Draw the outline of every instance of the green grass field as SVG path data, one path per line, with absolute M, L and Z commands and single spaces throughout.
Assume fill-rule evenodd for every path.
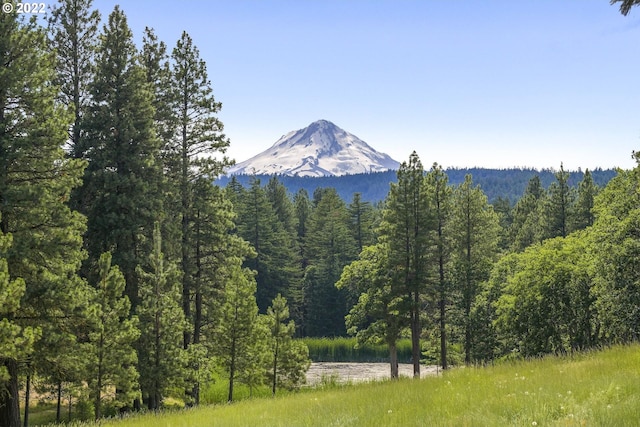
M 418 380 L 404 379 L 394 382 L 388 381 L 308 391 L 277 398 L 260 398 L 227 405 L 211 406 L 188 410 L 134 416 L 128 419 L 103 421 L 98 425 L 121 427 L 244 426 L 637 426 L 640 422 L 640 345 L 633 345 L 560 358 L 549 357 L 537 360 L 507 363 L 491 367 L 453 369 L 440 376 Z

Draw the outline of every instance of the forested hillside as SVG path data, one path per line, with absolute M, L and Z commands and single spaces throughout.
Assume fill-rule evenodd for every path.
M 474 178 L 474 182 L 481 187 L 491 203 L 500 198 L 511 201 L 512 205 L 522 196 L 530 179 L 534 176 L 538 175 L 544 188 L 548 188 L 554 180 L 555 170 L 551 169 L 540 170 L 523 168 L 501 169 L 471 168 L 449 168 L 445 170 L 451 184 L 457 185 L 463 182 L 466 175 L 471 174 Z M 374 203 L 380 202 L 387 196 L 390 182 L 396 182 L 396 171 L 381 172 L 338 176 L 316 177 L 304 177 L 281 175 L 276 176 L 292 195 L 301 189 L 306 190 L 308 194 L 312 194 L 318 188 L 335 188 L 342 200 L 348 200 L 356 193 L 360 193 L 363 200 Z M 598 168 L 590 172 L 595 183 L 602 188 L 617 174 L 615 170 Z M 584 171 L 570 171 L 569 186 L 576 187 L 584 175 Z M 235 175 L 238 182 L 247 187 L 253 175 Z M 218 180 L 219 185 L 226 186 L 231 177 L 221 176 Z M 270 176 L 266 175 L 255 175 L 263 182 L 267 182 Z
M 0 426 L 27 426 L 33 387 L 55 396 L 59 422 L 63 398 L 95 419 L 141 409 L 158 410 L 170 399 L 186 406 L 201 404 L 202 390 L 216 377 L 228 384 L 228 401 L 234 400 L 234 384 L 269 388 L 272 393 L 300 388 L 309 365 L 308 348 L 297 337 L 355 336 L 361 342 L 386 343 L 393 374 L 397 376 L 397 341 L 411 339 L 414 374 L 419 377 L 420 361 L 448 366 L 582 350 L 617 342 L 637 341 L 640 333 L 640 191 L 640 165 L 632 170 L 586 172 L 513 170 L 511 180 L 499 181 L 500 171 L 443 170 L 438 164 L 425 168 L 414 151 L 395 174 L 344 177 L 316 188 L 288 190 L 282 177 L 251 177 L 245 185 L 234 177 L 223 185 L 215 180 L 231 162 L 224 156 L 229 145 L 207 70 L 191 37 L 185 31 L 170 48 L 147 27 L 137 47 L 124 11 L 117 6 L 106 17 L 93 9 L 91 0 L 62 0 L 50 14 L 47 28 L 12 13 L 0 13 Z M 374 181 L 382 197 L 364 192 Z

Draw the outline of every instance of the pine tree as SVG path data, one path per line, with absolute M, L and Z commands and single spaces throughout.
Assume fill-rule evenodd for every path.
M 170 60 L 166 45 L 163 41 L 159 41 L 153 29 L 146 26 L 143 33 L 142 46 L 140 53 L 140 63 L 144 70 L 146 80 L 152 92 L 152 102 L 154 109 L 154 128 L 160 143 L 163 166 L 167 164 L 167 148 L 171 146 L 173 137 L 177 127 L 177 118 L 172 103 L 175 92 L 172 87 Z M 162 198 L 164 202 L 161 225 L 164 244 L 163 251 L 168 260 L 178 260 L 182 255 L 180 210 L 172 207 L 180 206 L 181 195 L 172 179 L 165 178 L 162 182 Z
M 303 271 L 308 266 L 309 262 L 308 257 L 305 251 L 304 242 L 308 233 L 309 220 L 311 213 L 311 203 L 307 191 L 301 188 L 294 197 L 294 204 L 297 221 L 296 233 L 300 252 L 300 260 Z
M 230 266 L 241 265 L 245 258 L 255 254 L 244 240 L 233 233 L 235 216 L 230 202 L 225 196 L 226 192 L 215 186 L 208 179 L 204 178 L 194 182 L 194 199 L 192 219 L 192 238 L 193 244 L 188 254 L 193 261 L 194 274 L 192 285 L 193 298 L 192 339 L 188 351 L 190 359 L 188 378 L 190 389 L 188 393 L 189 403 L 199 404 L 200 378 L 205 378 L 205 368 L 210 365 L 210 345 L 215 339 L 214 325 L 219 322 L 221 307 L 224 301 L 224 293 L 226 284 L 229 279 L 229 271 L 234 270 Z
M 348 208 L 351 221 L 350 224 L 356 243 L 358 254 L 362 251 L 365 246 L 373 245 L 375 239 L 374 230 L 374 211 L 370 202 L 364 201 L 362 199 L 361 194 L 356 192 Z
M 513 211 L 513 221 L 509 230 L 509 239 L 511 243 L 511 249 L 514 251 L 521 251 L 534 243 L 542 241 L 543 236 L 542 223 L 543 215 L 543 202 L 545 199 L 545 192 L 541 184 L 539 175 L 535 175 L 530 180 L 523 196 L 516 204 Z
M 146 80 L 153 92 L 154 122 L 157 134 L 161 141 L 164 148 L 169 144 L 172 136 L 177 126 L 177 118 L 172 108 L 172 98 L 175 94 L 172 90 L 172 79 L 169 57 L 166 44 L 158 39 L 153 29 L 148 27 L 145 27 L 140 55 L 140 60 L 145 72 Z
M 116 406 L 124 406 L 137 395 L 138 385 L 138 373 L 136 369 L 137 357 L 134 344 L 140 335 L 137 317 L 130 317 L 131 304 L 128 297 L 124 295 L 125 287 L 124 277 L 117 266 L 111 264 L 112 256 L 107 252 L 101 255 L 98 265 L 99 279 L 91 303 L 89 313 L 90 331 L 88 335 L 88 341 L 84 346 L 86 368 L 88 375 L 88 385 L 94 404 L 95 418 L 99 419 L 103 415 L 102 408 L 106 391 L 115 388 L 118 392 L 111 403 Z
M 545 238 L 562 237 L 566 237 L 570 231 L 570 221 L 573 214 L 572 212 L 574 200 L 574 193 L 568 182 L 569 178 L 569 173 L 564 171 L 563 165 L 561 163 L 560 170 L 554 174 L 556 181 L 551 184 L 548 191 L 548 197 L 546 201 L 545 217 L 546 223 Z
M 178 196 L 176 206 L 178 210 L 175 214 L 179 221 L 181 238 L 180 249 L 181 262 L 180 266 L 183 273 L 182 286 L 182 308 L 187 321 L 194 322 L 191 305 L 194 277 L 197 273 L 190 252 L 193 242 L 192 228 L 193 224 L 194 182 L 207 178 L 210 182 L 231 163 L 226 157 L 218 158 L 217 155 L 224 154 L 230 142 L 223 133 L 223 124 L 216 116 L 222 106 L 214 97 L 205 62 L 200 57 L 199 50 L 194 46 L 192 38 L 184 31 L 171 54 L 172 65 L 169 85 L 170 91 L 166 96 L 172 109 L 171 115 L 176 123 L 164 149 L 164 158 L 172 193 Z M 189 330 L 184 332 L 183 345 L 186 350 L 192 342 L 192 334 Z
M 492 201 L 492 203 L 495 212 L 499 215 L 501 228 L 501 237 L 500 248 L 505 251 L 509 249 L 511 242 L 509 239 L 509 230 L 512 225 L 514 210 L 508 197 L 507 198 L 499 197 Z
M 305 344 L 299 341 L 294 341 L 293 338 L 296 328 L 294 320 L 285 323 L 289 317 L 289 311 L 286 299 L 278 294 L 268 309 L 266 317 L 269 334 L 269 353 L 272 363 L 269 368 L 272 391 L 274 397 L 278 386 L 288 389 L 295 389 L 305 382 L 305 374 L 310 365 L 308 349 Z
M 106 251 L 112 251 L 114 264 L 119 266 L 126 279 L 126 292 L 135 308 L 139 302 L 136 266 L 144 262 L 146 256 L 151 250 L 153 223 L 163 209 L 163 202 L 161 194 L 163 177 L 159 154 L 160 143 L 154 131 L 153 95 L 146 80 L 144 69 L 138 63 L 138 55 L 124 13 L 116 5 L 105 26 L 97 53 L 96 75 L 90 87 L 92 98 L 83 129 L 88 149 L 86 153 L 89 163 L 85 176 L 82 192 L 86 198 L 86 213 L 88 217 L 87 247 L 89 254 L 89 265 L 95 263 L 100 254 Z
M 297 225 L 296 217 L 294 211 L 294 206 L 291 200 L 288 196 L 286 187 L 282 184 L 276 176 L 271 176 L 265 188 L 267 197 L 272 205 L 278 219 L 288 233 L 292 234 L 295 232 Z
M 3 318 L 0 322 L 0 355 L 2 355 L 2 359 L 11 359 L 18 360 L 26 357 L 32 350 L 33 343 L 39 334 L 39 330 L 29 327 L 23 328 L 16 322 L 12 319 L 20 304 L 20 300 L 25 292 L 25 286 L 24 282 L 21 278 L 11 279 L 9 273 L 7 263 L 5 257 L 8 249 L 11 245 L 11 234 L 4 235 L 0 233 L 0 314 Z M 9 374 L 5 366 L 0 366 L 0 384 L 4 384 L 10 379 Z
M 49 21 L 49 31 L 52 46 L 56 51 L 56 71 L 58 76 L 56 83 L 60 85 L 60 95 L 63 103 L 73 107 L 74 119 L 70 133 L 71 157 L 76 158 L 83 158 L 85 149 L 81 143 L 81 125 L 89 100 L 89 84 L 93 77 L 95 62 L 95 54 L 97 47 L 97 35 L 100 16 L 98 10 L 91 10 L 93 0 L 58 0 L 58 6 L 52 9 Z
M 162 250 L 162 241 L 159 223 L 154 225 L 153 251 L 149 257 L 149 272 L 138 266 L 138 274 L 140 278 L 140 292 L 141 304 L 136 308 L 140 324 L 141 337 L 138 343 L 138 369 L 140 373 L 140 385 L 143 398 L 150 410 L 158 410 L 169 389 L 184 386 L 185 372 L 185 356 L 182 344 L 183 332 L 187 327 L 180 304 L 181 289 L 179 279 L 179 272 L 175 265 L 166 262 Z
M 309 219 L 311 215 L 311 204 L 308 194 L 305 189 L 300 189 L 295 195 L 293 200 L 296 219 L 296 241 L 298 250 L 297 259 L 299 263 L 299 268 L 303 275 L 310 262 L 309 257 L 305 249 L 305 243 L 308 231 L 309 223 Z M 291 300 L 290 311 L 297 328 L 297 335 L 300 336 L 302 327 L 306 324 L 304 302 L 304 290 L 301 288 L 301 295 L 293 296 Z
M 13 243 L 4 254 L 9 274 L 8 283 L 13 287 L 17 278 L 24 280 L 24 290 L 19 307 L 8 302 L 11 314 L 6 320 L 23 331 L 25 356 L 45 354 L 60 343 L 59 320 L 70 317 L 77 309 L 77 297 L 82 284 L 76 273 L 83 256 L 81 249 L 84 219 L 66 206 L 72 189 L 79 184 L 84 165 L 82 161 L 65 159 L 63 148 L 72 118 L 67 109 L 56 102 L 58 88 L 55 84 L 55 56 L 48 47 L 44 33 L 33 21 L 19 21 L 15 14 L 1 13 L 0 18 L 0 235 L 12 234 Z M 0 425 L 11 427 L 20 425 L 20 415 L 18 407 L 18 380 L 20 360 L 8 353 L 0 358 L 0 364 L 8 379 L 3 385 L 6 391 L 0 394 Z M 34 339 L 37 330 L 48 340 Z M 33 352 L 29 352 L 29 344 L 33 339 Z
M 258 309 L 255 298 L 256 284 L 252 273 L 238 265 L 230 265 L 229 279 L 225 287 L 225 299 L 221 311 L 221 318 L 216 335 L 215 348 L 218 359 L 228 378 L 229 383 L 228 394 L 228 402 L 233 401 L 234 387 L 235 381 L 243 376 L 248 371 L 253 371 L 256 364 L 255 352 L 251 351 L 257 343 L 255 330 L 258 317 Z
M 407 316 L 410 320 L 413 372 L 415 378 L 420 378 L 420 364 L 421 348 L 420 344 L 422 300 L 427 291 L 430 258 L 434 241 L 433 236 L 433 217 L 424 178 L 424 170 L 417 154 L 413 151 L 408 162 L 403 162 L 397 173 L 398 182 L 392 184 L 386 202 L 381 229 L 384 243 L 388 243 L 390 252 L 389 257 L 395 276 L 392 280 L 396 281 L 404 290 L 408 306 Z
M 452 207 L 452 192 L 448 184 L 448 177 L 440 165 L 434 164 L 431 170 L 426 177 L 426 184 L 435 218 L 436 234 L 435 232 L 436 244 L 435 254 L 437 266 L 437 285 L 438 317 L 440 340 L 440 362 L 443 369 L 447 369 L 447 310 L 451 300 L 451 291 L 447 271 L 450 259 L 451 245 L 447 230 L 448 223 L 450 219 Z
M 275 176 L 270 178 L 265 190 L 268 201 L 269 200 L 283 231 L 280 235 L 283 247 L 280 248 L 280 256 L 277 262 L 281 266 L 280 271 L 281 280 L 285 281 L 286 287 L 283 291 L 284 298 L 291 303 L 294 313 L 302 311 L 303 299 L 302 283 L 303 271 L 301 267 L 299 243 L 297 237 L 297 218 L 294 205 L 288 195 L 285 187 Z
M 594 182 L 590 171 L 587 169 L 584 174 L 583 178 L 578 187 L 576 199 L 570 220 L 570 231 L 581 230 L 593 225 L 595 220 L 595 216 L 593 210 L 595 198 L 598 192 L 598 189 Z
M 453 207 L 449 231 L 452 240 L 453 272 L 454 285 L 460 294 L 458 305 L 460 313 L 458 322 L 463 331 L 463 341 L 465 353 L 465 364 L 471 363 L 473 340 L 471 317 L 472 304 L 475 300 L 480 288 L 480 283 L 488 279 L 491 268 L 497 258 L 499 235 L 499 219 L 489 204 L 486 196 L 478 186 L 473 186 L 471 175 L 466 175 L 464 182 L 453 190 Z

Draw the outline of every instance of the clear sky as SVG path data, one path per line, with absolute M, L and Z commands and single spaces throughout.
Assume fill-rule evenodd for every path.
M 171 50 L 184 29 L 190 34 L 207 64 L 216 99 L 224 105 L 219 116 L 231 141 L 230 156 L 240 162 L 270 147 L 282 134 L 304 127 L 317 119 L 328 119 L 376 148 L 403 162 L 415 149 L 427 168 L 435 161 L 446 167 L 558 167 L 562 161 L 566 169 L 609 167 L 632 168 L 631 151 L 640 149 L 640 6 L 625 17 L 607 0 L 454 0 L 300 0 L 292 1 L 250 0 L 201 1 L 129 0 L 93 0 L 105 19 L 116 3 L 121 5 L 139 43 L 145 26 L 151 26 Z

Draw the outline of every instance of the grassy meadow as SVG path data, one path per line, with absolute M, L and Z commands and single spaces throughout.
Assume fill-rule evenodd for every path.
M 256 398 L 232 404 L 216 405 L 187 410 L 133 416 L 127 419 L 102 421 L 99 426 L 130 427 L 244 426 L 617 426 L 637 426 L 640 419 L 640 344 L 575 355 L 506 363 L 489 367 L 459 368 L 448 371 L 442 375 L 421 380 L 402 379 L 395 382 L 386 381 L 305 391 L 277 398 Z

